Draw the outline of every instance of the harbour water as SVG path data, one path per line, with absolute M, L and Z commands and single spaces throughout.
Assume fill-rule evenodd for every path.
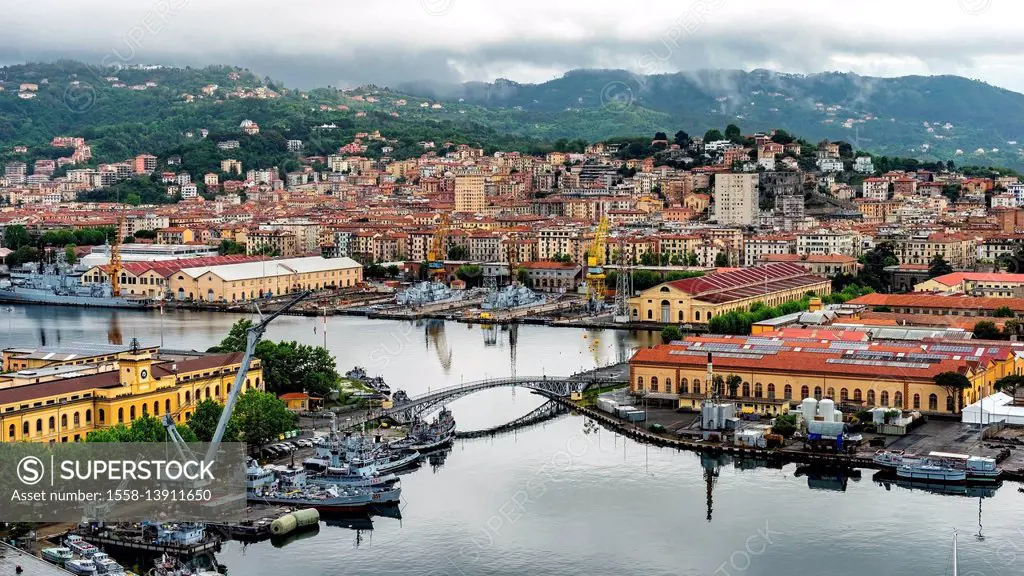
M 700 455 L 638 445 L 603 429 L 590 433 L 581 416 L 567 415 L 538 426 L 496 437 L 457 441 L 441 467 L 423 467 L 403 477 L 402 519 L 374 518 L 372 531 L 325 526 L 314 536 L 276 547 L 269 542 L 246 546 L 229 542 L 216 557 L 234 575 L 411 574 L 415 575 L 626 574 L 672 575 L 729 574 L 929 575 L 950 573 L 952 529 L 959 529 L 961 574 L 1024 575 L 1024 497 L 1011 482 L 985 497 L 948 495 L 876 483 L 871 470 L 849 481 L 800 475 L 792 464 L 776 470 L 755 462 L 703 459 Z M 415 395 L 431 388 L 510 373 L 514 338 L 517 374 L 567 374 L 625 357 L 634 346 L 650 344 L 657 335 L 521 326 L 514 331 L 450 323 L 421 324 L 334 317 L 327 320 L 327 343 L 343 371 L 356 364 Z M 17 307 L 0 309 L 0 346 L 109 341 L 111 337 L 159 344 L 162 321 L 156 312 Z M 486 428 L 520 417 L 543 402 L 524 390 L 497 389 L 469 396 L 450 404 L 461 431 Z M 203 349 L 219 341 L 237 317 L 222 314 L 170 312 L 162 320 L 165 347 Z M 285 316 L 268 329 L 267 338 L 323 343 L 323 320 Z

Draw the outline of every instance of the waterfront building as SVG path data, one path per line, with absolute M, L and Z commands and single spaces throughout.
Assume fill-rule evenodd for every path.
M 630 359 L 630 390 L 655 399 L 677 401 L 679 408 L 696 410 L 711 392 L 707 380 L 709 351 L 712 356 L 712 371 L 726 382 L 733 376 L 739 376 L 738 386 L 718 391 L 722 398 L 730 398 L 742 409 L 768 415 L 784 413 L 805 398 L 831 398 L 846 414 L 873 407 L 887 407 L 939 414 L 955 414 L 963 407 L 993 393 L 995 380 L 1024 369 L 1024 343 L 925 342 L 909 348 L 902 343 L 871 338 L 866 332 L 847 332 L 835 330 L 787 330 L 782 336 L 689 336 L 684 342 L 641 349 Z M 936 384 L 933 377 L 951 371 L 965 375 L 972 384 L 963 391 L 950 390 Z
M 805 268 L 791 263 L 766 265 L 663 283 L 643 291 L 640 295 L 629 300 L 630 317 L 635 321 L 670 323 L 704 323 L 712 318 L 734 310 L 746 309 L 755 302 L 762 302 L 769 306 L 776 306 L 789 301 L 801 299 L 808 291 L 820 296 L 831 293 L 831 282 L 825 278 L 809 274 Z
M 176 422 L 186 422 L 193 412 L 196 401 L 209 399 L 224 403 L 241 365 L 242 353 L 183 356 L 164 355 L 157 346 L 142 346 L 135 343 L 129 346 L 82 344 L 53 347 L 4 349 L 2 354 L 5 373 L 0 375 L 0 429 L 6 442 L 82 442 L 90 431 L 131 421 L 145 415 L 159 417 L 172 413 Z M 244 385 L 245 389 L 263 389 L 262 370 L 259 359 L 253 359 Z
M 363 266 L 351 258 L 326 258 L 316 256 L 308 257 L 184 268 L 169 278 L 168 289 L 175 300 L 203 300 L 209 302 L 237 302 L 272 296 L 278 296 L 303 290 L 315 290 L 353 287 L 362 282 Z

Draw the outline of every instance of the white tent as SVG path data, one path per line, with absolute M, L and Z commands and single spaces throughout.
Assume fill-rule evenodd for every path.
M 966 424 L 982 424 L 986 425 L 1001 422 L 1005 422 L 1009 424 L 1024 425 L 1024 406 L 1014 406 L 1012 396 L 1001 392 L 997 392 L 966 407 L 962 411 L 962 422 Z

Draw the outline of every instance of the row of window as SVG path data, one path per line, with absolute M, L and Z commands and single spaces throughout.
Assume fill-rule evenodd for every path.
M 755 383 L 752 394 L 750 382 L 743 382 L 736 391 L 721 391 L 733 395 L 737 393 L 742 397 L 776 399 L 776 384 L 768 383 L 766 388 L 759 382 Z M 876 391 L 868 389 L 865 396 L 860 389 L 853 389 L 852 399 L 847 388 L 840 388 L 839 402 L 847 402 L 851 400 L 858 403 L 866 402 L 870 407 L 876 405 Z M 695 378 L 690 382 L 683 377 L 675 391 L 679 394 L 701 394 L 701 381 Z M 824 395 L 821 387 L 816 386 L 813 391 L 813 397 L 819 400 L 823 398 L 835 398 L 835 389 L 830 387 Z M 903 394 L 898 390 L 892 397 L 892 407 L 897 408 L 905 408 Z M 934 411 L 938 410 L 938 396 L 932 392 L 928 399 L 928 410 Z M 877 397 L 880 401 L 880 406 L 886 407 L 890 406 L 890 396 L 888 391 L 884 390 Z M 661 387 L 658 377 L 650 377 L 650 392 L 661 392 Z M 793 400 L 793 387 L 787 383 L 783 389 L 783 400 Z M 947 394 L 946 403 L 946 410 L 951 412 L 955 410 L 955 398 Z M 921 409 L 921 395 L 914 393 L 911 409 Z M 664 378 L 664 392 L 673 394 L 672 378 Z M 801 387 L 801 399 L 810 397 L 811 389 L 806 385 Z M 643 377 L 637 377 L 637 390 L 645 390 L 645 383 Z

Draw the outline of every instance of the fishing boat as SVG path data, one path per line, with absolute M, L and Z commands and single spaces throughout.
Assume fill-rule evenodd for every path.
M 100 550 L 97 547 L 84 540 L 82 537 L 76 534 L 71 534 L 66 537 L 64 543 L 66 547 L 70 549 L 74 553 L 87 559 L 90 558 Z
M 915 461 L 905 461 L 895 469 L 897 477 L 902 479 L 944 483 L 959 483 L 966 482 L 967 476 L 965 469 L 947 465 L 939 461 L 932 461 L 927 458 Z
M 62 565 L 67 561 L 73 559 L 73 553 L 68 547 L 50 547 L 42 550 L 41 553 L 42 558 L 50 562 L 57 564 Z
M 95 564 L 90 559 L 80 558 L 75 558 L 65 562 L 63 567 L 67 570 L 75 574 L 86 576 L 91 576 L 97 574 L 97 569 Z

